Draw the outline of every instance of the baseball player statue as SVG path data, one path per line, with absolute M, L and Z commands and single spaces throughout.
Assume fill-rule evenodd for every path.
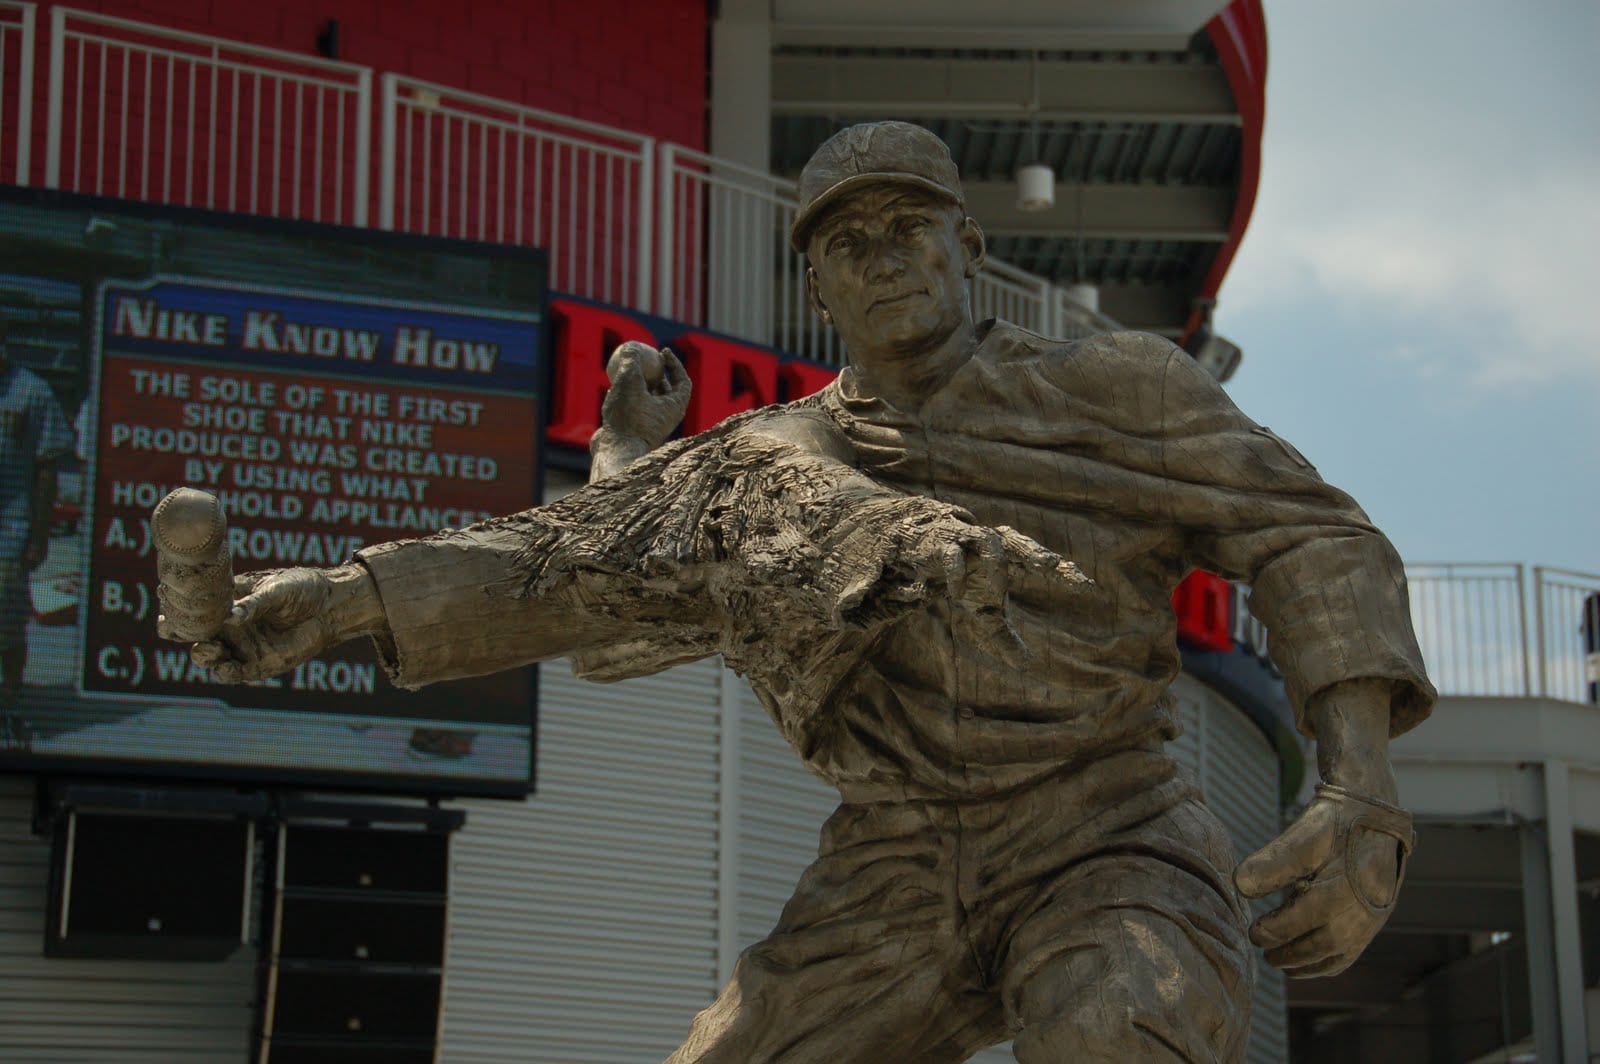
M 1244 1051 L 1255 947 L 1293 976 L 1328 975 L 1345 969 L 1380 929 L 1394 903 L 1414 833 L 1397 804 L 1387 742 L 1425 717 L 1434 699 L 1412 634 L 1401 560 L 1360 509 L 1281 439 L 1245 416 L 1183 350 L 1156 336 L 1125 332 L 1064 344 L 999 321 L 973 322 L 967 288 L 985 253 L 947 147 L 928 131 L 898 122 L 848 127 L 821 146 L 803 170 L 791 242 L 807 259 L 811 310 L 840 333 L 848 360 L 838 380 L 810 398 L 749 413 L 659 447 L 683 408 L 684 375 L 670 352 L 634 351 L 614 362 L 614 388 L 594 450 L 600 478 L 555 504 L 433 537 L 368 547 L 346 566 L 240 577 L 231 618 L 192 654 L 226 681 L 272 676 L 349 637 L 373 637 L 395 682 L 406 687 L 568 655 L 594 680 L 637 676 L 716 653 L 747 679 L 803 762 L 842 798 L 773 933 L 743 954 L 722 996 L 697 1018 L 672 1064 L 952 1062 L 1011 1037 L 1018 1061 L 1233 1061 Z M 1171 593 L 1196 566 L 1248 583 L 1302 729 L 1317 740 L 1321 787 L 1301 817 L 1236 869 L 1222 828 L 1164 745 L 1178 733 L 1166 690 L 1180 669 Z M 1282 891 L 1283 905 L 1251 924 L 1242 899 Z

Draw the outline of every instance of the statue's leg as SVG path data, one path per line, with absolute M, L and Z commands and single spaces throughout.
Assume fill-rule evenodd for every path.
M 685 1043 L 668 1064 L 881 1064 L 891 1061 L 954 1064 L 1004 1037 L 1003 1014 L 995 994 L 982 989 L 965 918 L 956 899 L 952 824 L 919 802 L 840 807 L 824 828 L 820 858 L 804 873 L 773 934 L 744 952 L 719 999 L 697 1017 Z
M 1038 903 L 1026 910 L 1010 938 L 1004 956 L 1003 997 L 1015 1037 L 1015 1056 L 1021 1064 L 1053 1064 L 1057 1061 L 1228 1064 L 1242 1059 L 1254 977 L 1254 953 L 1245 935 L 1245 915 L 1226 875 L 1233 865 L 1226 838 L 1214 817 L 1199 802 L 1189 801 L 1115 839 L 1040 888 Z

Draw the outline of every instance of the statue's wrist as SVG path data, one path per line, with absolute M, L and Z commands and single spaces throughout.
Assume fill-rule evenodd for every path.
M 639 455 L 650 450 L 650 443 L 642 437 L 631 433 L 623 432 L 611 427 L 603 425 L 592 434 L 589 446 L 591 455 L 614 452 L 629 453 Z
M 1354 795 L 1393 805 L 1398 805 L 1398 789 L 1387 751 L 1360 751 L 1348 751 L 1342 756 L 1319 763 L 1319 771 L 1324 782 L 1340 788 Z
M 376 585 L 368 569 L 358 562 L 352 562 L 326 571 L 329 587 L 326 611 L 329 633 L 335 642 L 342 642 L 358 636 L 375 634 L 387 630 L 386 619 Z
M 620 471 L 651 450 L 651 445 L 641 438 L 603 426 L 595 431 L 590 442 L 591 464 L 590 481 L 602 479 Z

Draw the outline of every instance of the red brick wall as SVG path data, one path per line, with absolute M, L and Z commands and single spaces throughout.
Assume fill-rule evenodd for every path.
M 69 7 L 314 57 L 329 19 L 338 21 L 338 58 L 373 70 L 367 220 L 379 223 L 380 75 L 396 73 L 701 149 L 705 142 L 706 12 L 705 0 L 459 0 L 454 5 L 428 0 L 78 0 Z M 240 99 L 236 76 L 202 69 L 192 84 L 184 65 L 168 93 L 164 62 L 92 51 L 80 64 L 69 46 L 65 81 L 70 101 L 63 117 L 62 187 L 90 193 L 349 223 L 354 209 L 353 174 L 341 188 L 331 179 L 334 126 L 319 126 L 309 98 L 298 127 L 303 159 L 290 165 L 297 103 L 284 99 L 277 116 L 257 124 L 229 118 Z M 422 125 L 421 118 L 399 131 L 414 138 L 409 177 L 396 192 L 397 229 L 553 247 L 554 284 L 570 291 L 616 302 L 633 302 L 638 284 L 620 202 L 636 219 L 638 187 L 599 165 L 526 150 L 518 160 L 495 134 L 454 132 L 446 158 L 434 119 L 430 162 L 422 164 Z M 45 183 L 50 5 L 41 3 L 37 20 L 31 183 Z M 595 224 L 583 220 L 585 196 L 573 196 L 574 182 L 600 188 L 608 183 L 616 200 Z M 351 164 L 356 133 L 353 108 L 342 121 L 344 161 Z M 479 177 L 513 172 L 527 179 L 518 196 L 506 179 L 498 191 Z M 15 157 L 15 143 L 0 149 L 0 166 Z M 214 105 L 220 116 L 214 135 L 207 111 Z M 102 82 L 110 105 L 99 113 Z M 522 231 L 513 233 L 512 210 L 517 211 Z
M 402 73 L 704 149 L 707 21 L 705 0 L 458 0 L 454 4 L 429 0 L 76 0 L 71 7 L 315 56 L 315 40 L 330 18 L 341 23 L 340 58 L 385 72 Z M 49 56 L 42 40 L 36 58 L 36 99 L 42 109 Z M 50 4 L 41 3 L 38 18 L 41 39 L 48 26 Z

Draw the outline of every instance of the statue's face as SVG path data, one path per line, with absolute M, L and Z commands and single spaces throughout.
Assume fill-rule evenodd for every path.
M 806 251 L 813 267 L 808 280 L 813 309 L 837 328 L 852 359 L 857 362 L 915 354 L 936 348 L 970 317 L 966 281 L 975 272 L 982 255 L 982 238 L 975 225 L 956 207 L 927 192 L 904 184 L 887 183 L 863 187 L 829 210 L 814 228 Z

